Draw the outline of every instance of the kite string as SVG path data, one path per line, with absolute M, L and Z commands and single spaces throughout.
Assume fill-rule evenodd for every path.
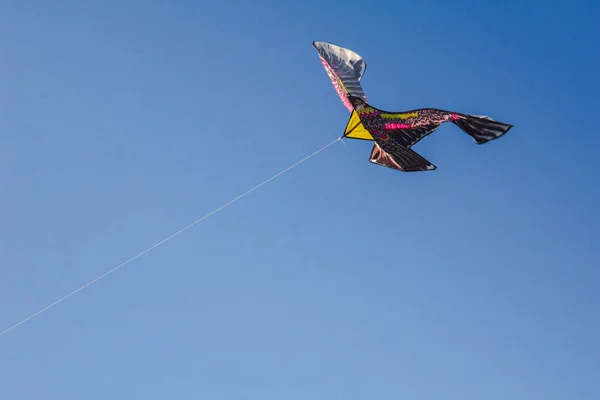
M 75 290 L 57 300 L 17 323 L 1 332 L 0 335 L 1 336 L 9 332 L 51 308 L 55 306 L 74 295 L 118 270 L 145 254 L 184 232 L 213 215 L 246 196 L 261 187 L 272 181 L 290 170 L 311 158 L 342 139 L 338 138 L 330 143 L 274 175 L 268 179 L 245 192 L 195 221 L 153 245 L 110 270 L 106 272 Z

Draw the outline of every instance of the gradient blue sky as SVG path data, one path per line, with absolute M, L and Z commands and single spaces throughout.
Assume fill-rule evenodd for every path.
M 349 116 L 331 85 L 310 42 L 327 40 L 358 51 L 369 64 L 362 84 L 372 104 L 389 110 L 436 107 L 490 116 L 516 125 L 504 138 L 480 147 L 454 126 L 445 126 L 416 146 L 417 150 L 439 167 L 435 172 L 404 174 L 367 163 L 371 144 L 353 140 L 335 146 L 122 270 L 0 338 L 0 399 L 233 399 L 596 400 L 600 397 L 600 318 L 598 128 L 600 5 L 597 1 L 229 1 L 12 1 L 0 4 L 0 331 L 236 196 L 339 136 Z

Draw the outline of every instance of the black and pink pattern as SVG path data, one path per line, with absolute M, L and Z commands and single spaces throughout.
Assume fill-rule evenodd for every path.
M 488 117 L 474 116 L 431 108 L 420 109 L 403 112 L 388 112 L 374 108 L 361 99 L 350 95 L 348 99 L 359 116 L 362 123 L 366 130 L 370 132 L 376 142 L 369 160 L 374 163 L 407 172 L 432 170 L 437 169 L 434 165 L 409 148 L 436 130 L 445 122 L 450 122 L 455 124 L 474 139 L 476 143 L 481 144 L 500 137 L 510 130 L 512 125 L 496 121 Z

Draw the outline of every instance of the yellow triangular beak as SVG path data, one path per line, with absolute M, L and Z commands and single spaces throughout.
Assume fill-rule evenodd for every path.
M 363 140 L 368 140 L 373 141 L 374 139 L 370 133 L 366 130 L 359 117 L 356 111 L 354 109 L 352 112 L 344 133 L 344 137 Z

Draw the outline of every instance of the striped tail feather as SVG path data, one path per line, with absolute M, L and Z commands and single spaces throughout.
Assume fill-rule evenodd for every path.
M 490 117 L 486 116 L 460 115 L 462 116 L 452 122 L 462 130 L 473 138 L 477 144 L 483 144 L 502 136 L 510 130 L 514 125 L 496 121 Z

